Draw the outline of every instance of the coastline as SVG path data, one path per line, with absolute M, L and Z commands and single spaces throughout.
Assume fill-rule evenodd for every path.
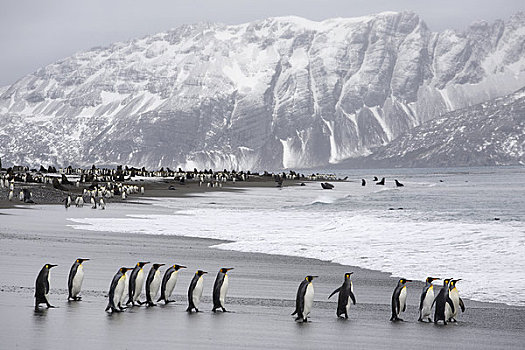
M 225 241 L 189 237 L 114 233 L 77 230 L 68 226 L 63 208 L 36 205 L 32 210 L 11 209 L 0 211 L 5 214 L 0 225 L 0 273 L 3 277 L 0 289 L 0 310 L 11 322 L 0 330 L 0 335 L 10 347 L 33 348 L 42 341 L 50 347 L 61 348 L 55 341 L 62 340 L 62 344 L 72 344 L 83 339 L 93 341 L 88 348 L 120 347 L 114 342 L 124 335 L 139 344 L 146 341 L 145 333 L 155 337 L 155 344 L 162 348 L 175 345 L 205 348 L 220 346 L 234 348 L 294 348 L 301 346 L 308 348 L 344 348 L 351 344 L 358 347 L 391 348 L 417 348 L 434 344 L 464 348 L 521 348 L 525 343 L 524 308 L 466 300 L 467 311 L 460 315 L 459 322 L 445 327 L 417 323 L 417 307 L 422 283 L 418 282 L 409 286 L 408 308 L 403 323 L 390 323 L 390 296 L 397 280 L 386 273 L 337 264 L 314 259 L 223 250 L 212 247 Z M 152 308 L 135 308 L 119 315 L 105 315 L 104 310 L 107 290 L 111 277 L 119 266 L 132 264 L 141 259 L 169 264 L 176 263 L 188 265 L 189 269 L 182 272 L 174 292 L 177 304 Z M 321 276 L 315 283 L 315 306 L 308 324 L 296 324 L 291 316 L 298 284 L 307 273 Z M 33 281 L 42 264 L 47 262 L 59 264 L 51 276 L 51 302 L 60 308 L 33 313 Z M 335 316 L 336 301 L 326 299 L 330 292 L 341 284 L 343 273 L 354 271 L 354 283 L 357 305 L 351 308 L 349 321 L 338 320 Z M 233 266 L 227 303 L 233 313 L 211 314 L 211 290 L 216 272 L 221 266 Z M 84 301 L 76 303 L 67 303 L 67 276 L 71 262 L 78 257 L 92 258 L 85 264 L 86 274 L 83 289 Z M 210 271 L 205 280 L 202 313 L 189 315 L 185 314 L 187 285 L 194 272 L 198 267 Z M 162 210 L 156 207 L 125 203 L 104 211 L 81 210 L 76 212 L 82 216 L 91 215 L 116 217 L 134 212 Z M 32 331 L 26 338 L 17 335 L 16 329 L 28 329 Z M 172 331 L 180 336 L 173 340 Z M 346 336 L 351 331 L 351 340 Z M 21 217 L 32 219 L 23 221 Z

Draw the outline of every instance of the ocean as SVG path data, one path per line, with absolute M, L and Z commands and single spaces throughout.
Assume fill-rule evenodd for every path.
M 310 182 L 303 186 L 249 188 L 242 191 L 218 192 L 213 191 L 184 198 L 157 198 L 151 201 L 158 212 L 147 210 L 148 214 L 113 218 L 96 218 L 90 217 L 69 219 L 75 229 L 86 230 L 188 236 L 226 240 L 231 242 L 215 245 L 220 249 L 307 257 L 387 272 L 408 279 L 424 280 L 427 276 L 462 279 L 457 285 L 461 295 L 479 301 L 505 303 L 511 305 L 525 305 L 525 167 L 486 167 L 481 168 L 350 170 L 319 170 L 336 174 L 341 178 L 348 176 L 347 182 L 334 182 L 334 190 L 323 190 L 319 183 Z M 373 176 L 386 178 L 385 186 L 374 185 Z M 394 178 L 403 183 L 405 187 L 395 187 Z M 361 186 L 361 179 L 367 180 L 367 186 Z

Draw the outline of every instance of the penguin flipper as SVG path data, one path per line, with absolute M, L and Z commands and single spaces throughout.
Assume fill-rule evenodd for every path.
M 459 300 L 459 304 L 461 308 L 462 312 L 465 312 L 465 308 L 466 309 L 463 301 L 460 297 Z
M 297 310 L 296 310 L 291 314 L 292 316 L 297 314 Z
M 356 300 L 355 296 L 351 290 L 349 294 L 349 295 L 354 305 L 356 304 Z
M 339 292 L 340 292 L 341 288 L 340 286 L 339 288 L 338 288 L 331 293 L 328 298 L 329 299 L 335 294 Z

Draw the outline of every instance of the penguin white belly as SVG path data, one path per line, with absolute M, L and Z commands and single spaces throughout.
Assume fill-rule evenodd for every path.
M 124 274 L 119 280 L 115 289 L 113 298 L 113 302 L 116 307 L 120 305 L 123 294 L 125 287 L 126 275 Z
M 129 279 L 127 276 L 127 274 L 125 274 L 126 277 L 124 281 L 124 289 L 121 294 L 120 303 L 122 304 L 127 302 L 129 294 Z
M 451 292 L 450 290 L 449 296 L 453 303 L 454 309 L 454 311 L 451 310 L 451 317 L 454 318 L 457 316 L 459 307 L 460 307 L 459 302 L 459 294 L 457 290 L 457 289 L 454 288 Z
M 158 269 L 155 273 L 153 281 L 151 282 L 150 289 L 150 296 L 152 299 L 153 300 L 155 299 L 158 293 L 161 281 L 160 272 Z
M 346 309 L 347 313 L 349 312 L 350 306 L 352 302 L 351 297 L 350 299 L 350 295 L 347 300 Z M 350 282 L 351 283 L 351 287 L 350 289 L 353 295 L 354 290 L 353 289 L 353 284 L 354 283 Z
M 198 308 L 202 294 L 203 290 L 203 280 L 202 275 L 197 282 L 195 288 L 194 288 L 192 297 L 194 306 L 197 308 Z
M 174 271 L 170 276 L 166 284 L 165 297 L 168 299 L 171 295 L 177 282 L 178 275 L 178 271 Z
M 77 270 L 72 282 L 72 296 L 75 297 L 80 293 L 81 287 L 83 282 L 84 274 L 82 265 L 77 266 Z
M 448 302 L 446 302 L 445 305 L 445 320 L 447 320 L 447 321 L 451 318 L 452 314 L 452 310 Z
M 135 280 L 135 288 L 134 293 L 133 300 L 136 301 L 138 300 L 141 294 L 144 281 L 144 272 L 142 268 L 141 268 L 137 274 L 137 276 Z
M 44 294 L 44 296 L 47 302 L 48 301 L 49 301 L 48 297 L 49 291 L 48 289 L 48 292 Z M 50 285 L 49 282 L 49 278 L 50 272 L 48 272 L 48 278 L 47 276 L 48 280 L 48 285 Z
M 304 297 L 304 304 L 303 317 L 306 318 L 310 313 L 312 309 L 314 297 L 314 291 L 313 284 L 309 283 L 306 289 L 306 291 Z
M 434 298 L 434 294 L 433 287 L 429 287 L 427 291 L 424 299 L 422 308 L 420 312 L 420 316 L 422 319 L 427 317 L 431 315 L 431 311 L 432 305 Z
M 219 298 L 221 306 L 224 307 L 225 307 L 225 300 L 229 285 L 228 278 L 228 277 L 226 274 L 224 277 L 223 283 L 220 289 L 220 294 Z
M 406 287 L 407 286 L 403 287 L 400 293 L 399 298 L 399 302 L 400 308 L 398 311 L 398 315 L 400 314 L 405 307 L 406 303 L 406 299 L 407 295 Z

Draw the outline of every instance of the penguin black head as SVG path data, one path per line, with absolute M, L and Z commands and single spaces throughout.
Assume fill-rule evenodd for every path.
M 76 262 L 81 264 L 85 261 L 89 261 L 91 259 L 85 258 L 78 258 L 77 257 Z
M 451 290 L 455 288 L 456 283 L 462 279 L 451 279 L 450 284 L 450 288 Z
M 54 264 L 49 264 L 49 263 L 44 266 L 44 267 L 49 270 L 50 269 L 59 265 Z
M 174 265 L 173 266 L 176 271 L 177 271 L 182 268 L 186 268 L 186 266 L 176 264 Z
M 453 278 L 448 278 L 444 280 L 443 286 L 447 286 L 452 279 Z
M 435 280 L 439 280 L 439 278 L 427 277 L 426 280 L 427 283 L 431 283 Z
M 138 261 L 137 266 L 141 267 L 141 268 L 147 264 L 151 263 L 149 262 L 139 262 Z
M 118 270 L 121 272 L 125 274 L 128 270 L 133 270 L 133 268 L 123 267 L 122 267 Z
M 309 275 L 305 277 L 307 278 L 306 279 L 308 282 L 312 282 L 313 279 L 319 277 L 317 276 L 313 276 Z
M 206 274 L 208 273 L 205 271 L 199 270 L 195 273 L 199 276 L 203 276 L 201 275 Z
M 399 281 L 400 284 L 406 284 L 408 282 L 412 282 L 412 280 L 404 279 L 406 278 L 401 278 Z
M 162 264 L 154 263 L 152 266 L 153 269 L 158 269 L 160 267 L 165 265 L 166 264 Z
M 220 272 L 225 273 L 229 272 L 227 271 L 234 269 L 232 268 L 222 268 L 221 267 Z
M 345 279 L 349 279 L 353 273 L 354 272 L 350 272 L 345 274 Z

